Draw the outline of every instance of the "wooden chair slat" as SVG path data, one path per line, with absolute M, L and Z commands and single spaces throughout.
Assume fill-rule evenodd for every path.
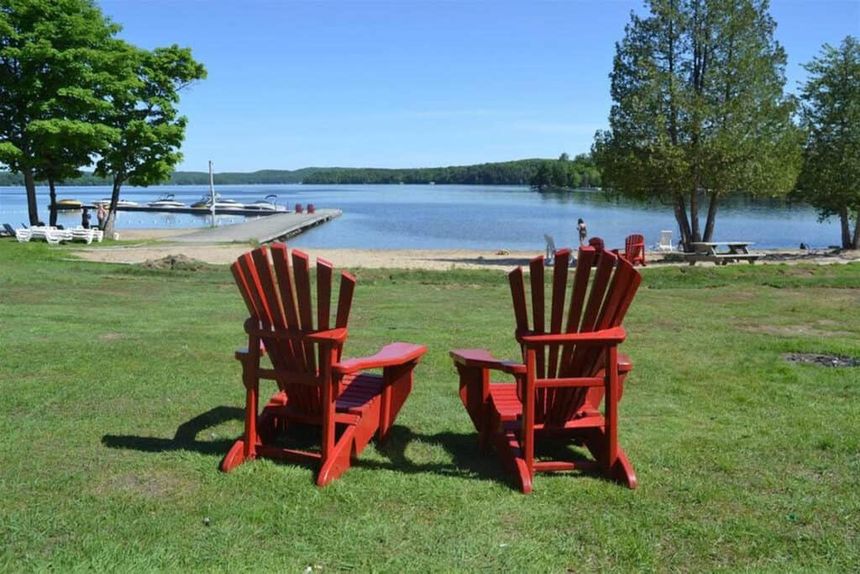
M 309 270 L 309 258 L 307 254 L 295 249 L 292 252 L 292 257 L 294 276 L 300 323 L 302 330 L 313 330 L 313 307 L 311 299 L 310 273 Z M 312 345 L 305 345 L 304 353 L 308 370 L 311 371 L 316 371 L 316 359 Z
M 251 317 L 259 318 L 259 312 L 255 304 L 251 295 L 249 286 L 247 281 L 238 262 L 234 262 L 230 267 L 232 274 Z
M 539 256 L 531 260 L 529 265 L 530 269 L 531 298 L 532 302 L 532 321 L 534 330 L 540 332 L 545 331 L 545 309 L 544 286 L 544 256 Z M 536 354 L 536 363 L 539 376 L 545 376 L 545 348 L 540 348 Z M 540 402 L 542 397 L 537 398 Z
M 566 297 L 567 277 L 569 265 L 570 253 L 570 249 L 563 249 L 556 252 L 555 257 L 553 275 L 552 302 L 550 321 L 550 333 L 560 333 L 562 328 L 564 312 L 564 305 Z M 559 347 L 553 346 L 549 352 L 547 372 L 547 377 L 553 377 L 557 376 L 558 370 L 558 365 Z
M 252 257 L 257 276 L 260 282 L 262 296 L 264 297 L 271 316 L 273 326 L 276 328 L 285 328 L 286 326 L 283 310 L 278 293 L 276 281 L 272 267 L 270 262 L 268 249 L 262 248 L 252 252 Z
M 323 330 L 329 329 L 330 323 L 331 303 L 332 283 L 333 267 L 331 263 L 321 258 L 317 258 L 317 323 L 318 329 Z
M 294 291 L 294 280 L 288 252 L 286 245 L 282 243 L 275 243 L 270 246 L 270 255 L 277 280 L 286 325 L 287 329 L 300 330 L 296 299 Z M 303 347 L 300 342 L 287 341 L 284 347 L 285 359 L 292 369 L 307 370 Z
M 356 282 L 356 278 L 352 274 L 342 271 L 338 299 L 338 305 L 335 328 L 343 328 L 347 327 Z
M 517 331 L 528 331 L 528 321 L 522 268 L 518 267 L 508 274 L 513 304 L 516 326 Z
M 271 327 L 272 323 L 272 318 L 267 305 L 261 291 L 260 283 L 257 274 L 251 253 L 248 253 L 239 258 L 238 262 L 247 285 L 249 293 L 252 299 L 257 312 L 257 317 L 264 326 Z
M 300 329 L 300 323 L 298 317 L 297 303 L 295 293 L 295 282 L 288 252 L 286 245 L 282 243 L 276 243 L 271 245 L 271 255 L 279 286 L 281 299 L 285 314 L 286 323 L 290 329 Z

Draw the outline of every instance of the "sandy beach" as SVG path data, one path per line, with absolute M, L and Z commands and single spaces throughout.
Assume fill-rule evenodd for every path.
M 328 259 L 340 267 L 357 268 L 388 268 L 437 270 L 460 269 L 486 269 L 507 270 L 518 265 L 526 265 L 530 259 L 543 253 L 536 251 L 525 251 L 452 249 L 431 249 L 423 250 L 401 249 L 388 250 L 374 249 L 339 249 L 304 247 L 303 250 L 317 257 Z M 172 243 L 170 238 L 197 231 L 194 229 L 131 229 L 120 231 L 120 243 L 95 247 L 84 247 L 75 251 L 76 255 L 89 261 L 130 264 L 138 264 L 170 256 L 183 255 L 192 259 L 214 264 L 228 264 L 250 249 L 250 245 L 238 243 L 188 244 Z M 860 252 L 845 252 L 837 254 L 826 252 L 810 252 L 798 250 L 765 250 L 767 256 L 758 263 L 794 263 L 803 262 L 820 264 L 847 263 L 860 260 Z M 676 262 L 665 262 L 661 254 L 648 252 L 648 265 L 687 264 Z M 696 265 L 712 265 L 707 262 Z

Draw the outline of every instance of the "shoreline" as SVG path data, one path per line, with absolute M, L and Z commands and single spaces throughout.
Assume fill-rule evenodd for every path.
M 531 259 L 544 253 L 540 251 L 471 249 L 375 249 L 299 247 L 312 256 L 327 259 L 340 268 L 385 268 L 423 270 L 492 269 L 507 271 L 517 266 L 527 266 Z M 111 246 L 85 247 L 75 248 L 73 253 L 85 261 L 127 264 L 137 264 L 178 255 L 210 264 L 229 264 L 253 247 L 248 243 L 217 243 L 195 244 L 171 242 L 171 238 L 195 232 L 194 228 L 179 229 L 132 229 L 119 231 L 121 242 Z M 757 264 L 789 263 L 838 264 L 860 261 L 860 252 L 803 251 L 798 249 L 756 250 L 765 255 Z M 646 251 L 648 267 L 687 266 L 685 261 L 663 261 L 663 254 Z M 697 266 L 713 266 L 713 263 L 697 263 Z

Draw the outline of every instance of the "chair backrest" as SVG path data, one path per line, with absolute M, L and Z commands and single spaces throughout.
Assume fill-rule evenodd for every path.
M 672 230 L 661 230 L 660 233 L 659 243 L 658 245 L 662 248 L 673 248 L 672 237 Z
M 318 361 L 325 360 L 320 352 L 317 358 L 316 345 L 302 340 L 302 336 L 318 331 L 347 327 L 356 279 L 350 273 L 342 272 L 334 322 L 332 324 L 332 289 L 333 265 L 320 257 L 316 262 L 316 298 L 312 292 L 309 255 L 297 250 L 290 251 L 284 243 L 274 243 L 270 247 L 265 245 L 241 256 L 230 267 L 249 312 L 251 322 L 262 330 L 279 334 L 279 338 L 261 336 L 261 340 L 274 367 L 299 384 L 278 383 L 289 395 L 298 408 L 315 414 L 319 408 L 319 389 L 313 386 L 313 382 L 318 376 Z M 316 299 L 316 315 L 314 311 L 314 299 Z
M 593 248 L 599 251 L 605 250 L 605 243 L 603 239 L 595 236 L 588 240 L 588 246 Z
M 625 258 L 632 263 L 639 262 L 644 263 L 645 249 L 645 240 L 643 235 L 639 234 L 631 234 L 625 238 Z
M 517 334 L 588 333 L 621 325 L 641 281 L 641 276 L 629 262 L 609 251 L 586 247 L 581 247 L 571 282 L 568 277 L 571 254 L 569 248 L 557 251 L 548 304 L 545 295 L 544 268 L 542 256 L 530 261 L 531 322 L 529 316 L 523 270 L 520 266 L 509 274 Z M 567 344 L 550 346 L 537 352 L 536 378 L 586 377 L 595 376 L 603 367 L 603 351 L 591 346 L 579 346 Z M 561 425 L 582 407 L 588 395 L 588 388 L 539 388 L 536 400 L 536 422 Z M 598 388 L 592 397 L 603 397 Z

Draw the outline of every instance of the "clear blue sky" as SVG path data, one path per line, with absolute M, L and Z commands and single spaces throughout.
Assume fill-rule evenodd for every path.
M 203 171 L 211 158 L 217 171 L 244 171 L 322 166 L 407 167 L 453 165 L 588 152 L 595 130 L 606 127 L 610 103 L 608 78 L 616 41 L 621 38 L 631 10 L 642 10 L 642 2 L 634 0 L 526 1 L 369 1 L 206 0 L 100 0 L 103 11 L 125 27 L 121 37 L 146 48 L 175 43 L 192 48 L 196 58 L 205 64 L 210 76 L 184 93 L 181 108 L 190 121 L 181 169 Z M 806 75 L 800 64 L 810 60 L 825 42 L 836 44 L 848 34 L 860 35 L 860 0 L 772 0 L 771 12 L 778 25 L 776 35 L 788 53 L 788 90 L 794 92 Z

